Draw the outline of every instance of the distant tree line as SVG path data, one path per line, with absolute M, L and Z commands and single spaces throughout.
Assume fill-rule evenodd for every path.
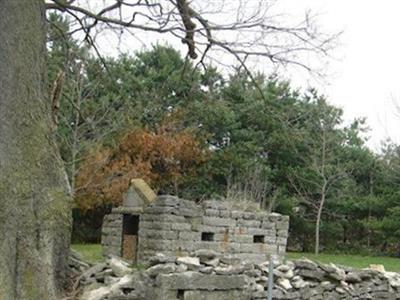
M 363 134 L 367 127 L 364 120 L 358 119 L 348 124 L 344 123 L 342 110 L 328 103 L 324 97 L 315 90 L 302 91 L 292 88 L 290 82 L 284 81 L 275 75 L 258 74 L 250 78 L 248 72 L 239 67 L 229 75 L 224 75 L 211 65 L 201 71 L 171 47 L 156 45 L 150 50 L 137 53 L 133 56 L 122 54 L 116 58 L 100 58 L 91 54 L 88 48 L 63 34 L 68 30 L 68 22 L 53 13 L 48 17 L 58 26 L 49 31 L 48 39 L 49 59 L 49 82 L 56 84 L 62 72 L 64 79 L 57 108 L 57 123 L 58 141 L 74 194 L 74 240 L 91 242 L 99 240 L 102 217 L 111 207 L 119 205 L 130 178 L 143 177 L 158 193 L 168 193 L 196 201 L 208 198 L 225 198 L 253 203 L 260 208 L 291 215 L 289 249 L 301 251 L 360 251 L 400 255 L 400 195 L 398 189 L 400 182 L 400 146 L 386 142 L 380 154 L 373 153 L 366 145 Z

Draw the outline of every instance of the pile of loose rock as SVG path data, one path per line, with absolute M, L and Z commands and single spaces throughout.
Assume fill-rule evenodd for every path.
M 84 261 L 80 255 L 76 252 L 72 250 L 70 250 L 70 254 L 68 260 L 68 265 L 70 274 L 72 277 L 77 276 L 81 274 L 86 270 L 91 267 L 90 263 Z
M 93 266 L 88 269 L 80 276 L 79 283 L 83 290 L 81 299 L 90 300 L 139 300 L 177 300 L 246 300 L 267 299 L 269 267 L 268 262 L 260 264 L 251 264 L 239 261 L 229 256 L 222 256 L 211 250 L 197 250 L 192 256 L 174 258 L 159 254 L 151 258 L 147 266 L 140 268 L 133 268 L 127 263 L 119 258 L 112 257 L 105 262 Z M 277 264 L 273 269 L 274 280 L 273 299 L 400 299 L 400 274 L 388 272 L 380 272 L 369 269 L 357 270 L 331 265 L 318 264 L 308 260 L 298 260 Z

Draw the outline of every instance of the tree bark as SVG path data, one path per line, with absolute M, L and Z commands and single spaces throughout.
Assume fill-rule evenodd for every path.
M 325 195 L 323 194 L 321 198 L 320 204 L 318 210 L 316 222 L 315 233 L 315 255 L 318 255 L 320 246 L 319 244 L 320 240 L 320 225 L 322 213 L 323 207 L 325 200 Z
M 43 0 L 0 0 L 0 186 L 0 299 L 5 300 L 24 299 L 35 300 L 59 299 L 59 293 L 65 274 L 65 268 L 69 250 L 71 219 L 70 214 L 71 198 L 67 177 L 55 141 L 51 121 L 51 111 L 47 91 L 45 28 L 45 12 Z
M 315 255 L 317 255 L 319 254 L 320 246 L 320 226 L 322 214 L 323 209 L 326 197 L 327 188 L 327 184 L 328 184 L 325 178 L 324 177 L 324 181 L 321 192 L 321 197 L 318 209 L 316 221 L 315 234 Z

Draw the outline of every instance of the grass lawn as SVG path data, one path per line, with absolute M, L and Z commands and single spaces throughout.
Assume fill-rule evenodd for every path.
M 291 260 L 305 258 L 327 264 L 332 263 L 339 265 L 347 266 L 360 269 L 364 268 L 369 267 L 370 264 L 380 264 L 384 266 L 385 270 L 389 271 L 400 272 L 400 258 L 387 257 L 381 256 L 365 256 L 357 255 L 335 254 L 328 254 L 322 253 L 317 256 L 315 254 L 307 253 L 297 253 L 291 252 L 286 254 L 287 259 Z
M 102 255 L 101 245 L 99 244 L 74 244 L 70 247 L 81 255 L 84 260 L 93 263 L 95 263 L 103 261 L 104 259 Z
M 391 271 L 400 272 L 400 258 L 385 257 L 371 256 L 351 255 L 339 254 L 327 254 L 323 253 L 317 256 L 313 254 L 309 253 L 299 253 L 289 252 L 286 257 L 291 260 L 303 258 L 307 258 L 311 260 L 318 261 L 322 263 L 333 263 L 339 265 L 347 266 L 361 269 L 367 267 L 371 264 L 382 264 L 387 271 Z M 71 247 L 73 249 L 82 255 L 83 259 L 92 263 L 104 261 L 101 252 L 101 244 L 75 244 Z

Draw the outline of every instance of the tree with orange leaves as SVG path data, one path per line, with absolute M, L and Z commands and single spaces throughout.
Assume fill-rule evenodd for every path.
M 186 177 L 195 176 L 196 168 L 206 159 L 207 151 L 202 149 L 200 140 L 196 138 L 193 131 L 186 129 L 180 129 L 173 117 L 168 119 L 153 131 L 146 129 L 135 129 L 130 131 L 121 138 L 116 148 L 104 147 L 95 151 L 87 156 L 76 179 L 76 205 L 79 209 L 86 210 L 106 204 L 117 205 L 121 203 L 123 192 L 127 190 L 130 180 L 139 177 L 148 182 L 156 191 L 160 190 L 179 194 L 179 185 L 185 182 Z

